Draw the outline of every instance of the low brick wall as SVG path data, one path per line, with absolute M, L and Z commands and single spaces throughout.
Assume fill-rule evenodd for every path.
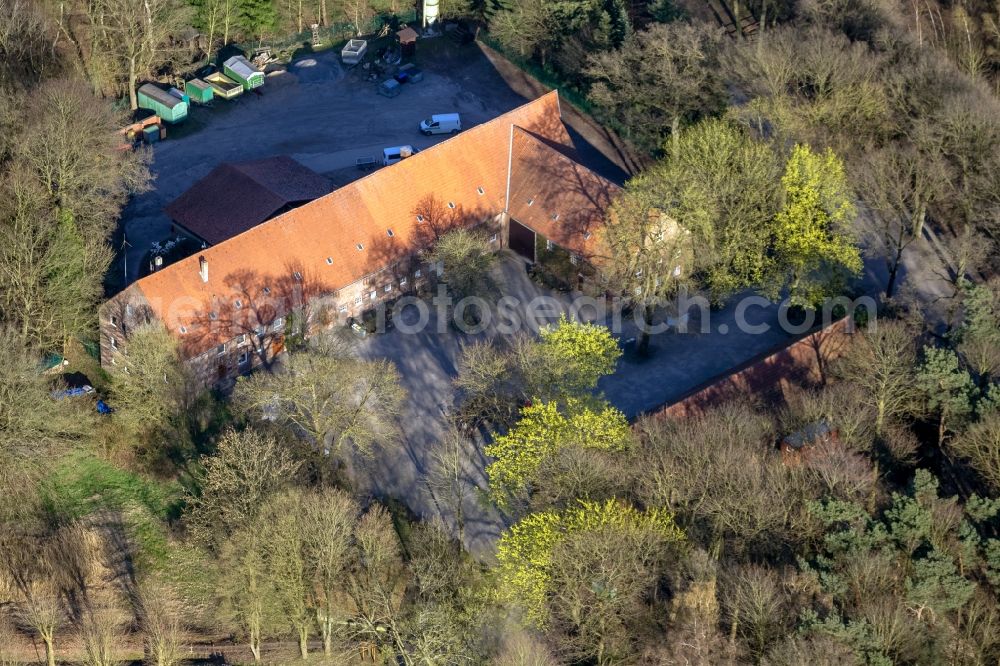
M 854 329 L 852 319 L 841 319 L 787 346 L 751 360 L 728 375 L 714 379 L 694 389 L 685 398 L 647 413 L 649 417 L 681 418 L 699 414 L 714 406 L 751 394 L 773 402 L 781 402 L 790 388 L 819 386 L 825 383 L 830 363 L 844 354 L 850 344 Z

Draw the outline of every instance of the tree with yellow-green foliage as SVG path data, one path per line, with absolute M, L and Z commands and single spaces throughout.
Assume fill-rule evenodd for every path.
M 793 304 L 808 307 L 814 306 L 827 297 L 835 294 L 848 275 L 860 272 L 862 265 L 861 254 L 849 231 L 856 215 L 842 161 L 829 149 L 822 153 L 816 153 L 807 145 L 798 144 L 793 149 L 782 178 L 783 206 L 776 216 L 774 249 L 775 274 L 766 289 L 774 299 L 786 288 Z
M 540 335 L 541 364 L 536 367 L 545 369 L 544 376 L 535 377 L 536 393 L 542 395 L 563 394 L 574 395 L 586 395 L 595 389 L 600 378 L 613 373 L 622 352 L 616 340 L 605 326 L 570 320 L 563 316 L 557 324 L 541 328 Z
M 495 460 L 485 468 L 490 480 L 490 495 L 500 506 L 508 507 L 513 498 L 522 496 L 530 490 L 544 461 L 560 449 L 573 446 L 608 451 L 624 451 L 631 442 L 632 433 L 624 414 L 606 403 L 588 404 L 577 399 L 570 399 L 562 409 L 556 402 L 541 402 L 524 408 L 521 418 L 507 434 L 497 436 L 493 444 L 484 450 Z
M 498 594 L 502 600 L 523 608 L 528 624 L 547 630 L 547 635 L 557 644 L 560 653 L 574 660 L 613 664 L 616 655 L 627 654 L 635 635 L 635 625 L 655 610 L 643 601 L 661 580 L 670 562 L 671 547 L 684 543 L 685 536 L 668 511 L 660 509 L 640 510 L 614 499 L 603 502 L 580 501 L 579 505 L 562 511 L 548 511 L 531 514 L 513 526 L 501 537 L 498 547 Z

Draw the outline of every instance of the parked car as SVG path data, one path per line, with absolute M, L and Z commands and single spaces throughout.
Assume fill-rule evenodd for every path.
M 384 149 L 383 154 L 383 165 L 387 166 L 396 163 L 413 155 L 420 151 L 409 145 L 403 145 Z
M 439 134 L 453 134 L 459 132 L 462 128 L 460 116 L 458 113 L 449 113 L 447 114 L 436 114 L 427 119 L 421 121 L 419 127 L 421 132 L 426 135 Z

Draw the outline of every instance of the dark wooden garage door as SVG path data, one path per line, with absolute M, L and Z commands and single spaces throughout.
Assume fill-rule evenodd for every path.
M 509 241 L 509 245 L 512 250 L 531 261 L 535 261 L 535 232 L 514 220 L 510 220 Z

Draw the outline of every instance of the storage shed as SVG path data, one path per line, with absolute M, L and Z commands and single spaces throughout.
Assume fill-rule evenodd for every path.
M 206 104 L 212 101 L 214 97 L 214 90 L 212 86 L 201 79 L 196 78 L 186 82 L 184 88 L 185 92 L 195 104 Z
M 416 44 L 418 36 L 415 30 L 411 27 L 407 26 L 396 33 L 398 39 L 400 43 L 403 56 L 410 56 L 414 55 L 416 48 Z
M 244 90 L 247 91 L 261 86 L 264 82 L 264 74 L 249 61 L 244 56 L 236 55 L 225 61 L 223 65 L 223 70 L 226 75 L 243 86 Z
M 187 117 L 188 111 L 188 106 L 186 102 L 152 83 L 145 83 L 137 89 L 137 100 L 139 108 L 151 110 L 167 123 L 179 123 Z

